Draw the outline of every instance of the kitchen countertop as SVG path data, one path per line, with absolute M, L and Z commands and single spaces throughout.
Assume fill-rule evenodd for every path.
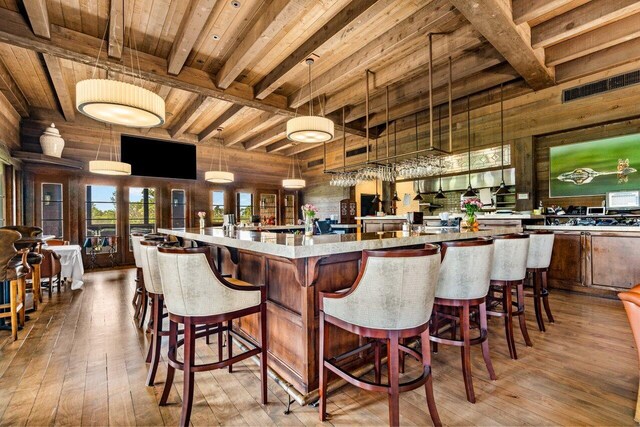
M 517 219 L 539 219 L 541 220 L 545 218 L 543 215 L 523 214 L 515 213 L 517 214 L 480 214 L 476 215 L 477 219 L 487 220 Z M 402 215 L 387 215 L 385 216 L 375 216 L 355 217 L 356 220 L 406 220 L 406 216 Z M 436 220 L 441 219 L 436 215 L 431 215 L 427 216 L 423 216 L 423 220 Z M 461 218 L 465 215 L 462 213 L 450 213 L 450 218 Z
M 477 231 L 452 229 L 444 229 L 430 230 L 425 233 L 393 232 L 334 234 L 309 236 L 280 233 L 258 232 L 239 229 L 233 236 L 226 236 L 221 229 L 217 229 L 210 227 L 203 229 L 196 228 L 186 229 L 167 229 L 159 228 L 158 232 L 211 244 L 224 246 L 293 259 L 362 251 L 441 242 L 445 241 L 466 239 L 518 232 L 522 232 L 522 227 L 510 226 L 481 228 Z
M 565 231 L 587 231 L 591 232 L 595 231 L 602 232 L 640 232 L 640 227 L 634 226 L 574 226 L 552 225 L 528 225 L 524 227 L 527 230 L 542 230 Z

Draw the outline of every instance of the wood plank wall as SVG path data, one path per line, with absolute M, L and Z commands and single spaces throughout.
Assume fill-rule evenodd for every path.
M 20 145 L 20 116 L 15 110 L 3 94 L 0 91 L 0 143 L 4 144 L 9 150 L 19 149 Z

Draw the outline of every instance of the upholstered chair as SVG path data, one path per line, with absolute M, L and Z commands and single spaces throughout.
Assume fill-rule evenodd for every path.
M 43 231 L 41 227 L 34 226 L 16 225 L 10 225 L 8 226 L 1 227 L 1 229 L 11 230 L 19 232 L 21 236 L 14 244 L 14 245 L 17 250 L 21 250 L 27 248 L 33 250 L 35 250 L 37 243 L 30 239 L 37 237 L 41 235 Z
M 366 390 L 387 393 L 389 397 L 389 423 L 393 426 L 399 425 L 399 393 L 421 387 L 424 383 L 429 410 L 434 425 L 441 425 L 433 394 L 430 357 L 429 324 L 439 271 L 440 260 L 438 246 L 428 245 L 425 249 L 380 251 L 363 251 L 361 270 L 354 284 L 345 293 L 319 293 L 320 323 L 319 329 L 320 345 L 320 402 L 320 420 L 326 420 L 327 382 L 329 370 L 351 384 Z M 329 359 L 326 349 L 329 343 L 328 323 L 340 328 L 369 339 L 368 343 L 359 348 Z M 337 364 L 340 360 L 373 347 L 374 352 L 375 383 L 356 378 Z M 413 356 L 422 363 L 423 369 L 419 378 L 400 384 L 400 352 Z M 387 360 L 389 371 L 388 385 L 381 382 L 380 365 L 381 342 L 387 343 Z M 403 339 L 421 336 L 421 354 L 405 345 Z
M 519 233 L 492 237 L 494 241 L 494 248 L 493 261 L 491 269 L 491 283 L 487 303 L 489 307 L 487 312 L 488 316 L 504 317 L 506 339 L 511 359 L 517 359 L 517 354 L 513 332 L 513 317 L 517 315 L 521 331 L 527 346 L 532 346 L 526 326 L 526 322 L 524 314 L 524 283 L 526 276 L 527 259 L 529 248 L 529 235 Z M 516 290 L 516 300 L 514 303 L 512 295 L 512 290 Z
M 150 321 L 151 327 L 151 340 L 148 351 L 146 361 L 150 365 L 146 383 L 149 386 L 153 386 L 159 362 L 162 336 L 168 335 L 167 333 L 163 333 L 162 326 L 164 307 L 164 299 L 157 258 L 157 246 L 162 242 L 142 240 L 140 243 L 139 254 L 145 289 L 151 301 L 152 312 Z
M 547 276 L 551 262 L 554 242 L 554 236 L 553 231 L 543 230 L 538 230 L 527 233 L 530 235 L 529 244 L 529 251 L 527 261 L 527 270 L 528 276 L 532 283 L 533 289 L 534 309 L 539 330 L 543 332 L 546 331 L 543 318 L 541 303 L 543 304 L 549 322 L 554 324 L 554 318 L 551 311 L 548 299 L 549 293 L 547 283 Z
M 431 339 L 434 343 L 434 351 L 437 351 L 437 344 L 442 343 L 461 347 L 463 377 L 468 401 L 475 404 L 475 395 L 472 382 L 470 353 L 471 345 L 480 344 L 487 369 L 492 380 L 496 379 L 489 353 L 486 307 L 486 297 L 489 289 L 491 270 L 493 259 L 493 241 L 490 237 L 472 240 L 446 242 L 442 243 L 442 261 L 436 293 L 434 312 L 431 324 Z M 477 337 L 471 338 L 471 312 L 476 312 L 475 321 L 480 332 Z M 460 323 L 460 338 L 457 337 L 457 327 Z M 450 334 L 450 338 L 445 338 L 446 333 Z
M 3 286 L 9 286 L 9 301 L 4 301 L 0 306 L 0 319 L 9 318 L 11 323 L 11 332 L 14 342 L 18 337 L 18 328 L 25 323 L 26 276 L 30 270 L 27 260 L 28 249 L 24 249 L 20 251 L 16 250 L 14 244 L 22 237 L 20 233 L 14 230 L 6 229 L 0 229 L 0 281 Z
M 132 251 L 134 256 L 134 260 L 136 268 L 136 287 L 133 298 L 132 303 L 135 307 L 134 314 L 134 319 L 138 319 L 138 325 L 141 329 L 143 326 L 148 304 L 148 296 L 145 287 L 140 254 L 140 242 L 144 239 L 144 235 L 141 233 L 132 233 L 131 236 Z
M 27 280 L 33 280 L 34 304 L 36 299 L 41 300 L 39 287 L 46 287 L 51 298 L 54 284 L 57 284 L 58 292 L 61 292 L 61 256 L 52 250 L 46 249 L 41 249 L 40 254 L 29 253 L 28 262 L 31 267 L 39 266 L 39 272 L 35 267 L 26 277 Z M 42 282 L 40 278 L 47 278 L 47 282 Z M 37 256 L 38 261 L 34 264 L 35 259 L 34 255 Z
M 638 355 L 640 358 L 640 285 L 637 285 L 626 292 L 619 293 L 618 296 L 623 303 L 631 328 L 635 343 L 636 350 L 638 351 Z M 640 386 L 639 386 L 634 419 L 637 423 L 640 423 Z
M 170 323 L 167 377 L 160 404 L 166 404 L 172 386 L 175 369 L 182 369 L 184 373 L 182 412 L 180 423 L 183 427 L 189 423 L 193 400 L 194 373 L 227 367 L 231 368 L 232 364 L 260 354 L 261 393 L 262 403 L 267 404 L 267 373 L 266 288 L 238 281 L 232 283 L 223 278 L 213 266 L 209 247 L 189 248 L 174 248 L 160 246 L 158 250 L 157 258 L 165 304 L 168 310 Z M 212 363 L 195 365 L 195 338 L 219 331 L 221 327 L 227 334 L 228 358 Z M 260 313 L 260 344 L 235 333 L 232 327 L 232 320 L 256 313 Z M 183 362 L 177 361 L 178 331 L 178 324 L 184 324 L 184 353 Z M 252 349 L 234 356 L 232 350 L 234 336 Z M 204 326 L 204 331 L 196 334 L 196 324 Z

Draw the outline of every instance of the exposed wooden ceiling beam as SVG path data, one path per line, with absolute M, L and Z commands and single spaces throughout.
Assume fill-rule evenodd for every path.
M 276 94 L 272 94 L 262 100 L 256 100 L 253 96 L 253 90 L 250 86 L 236 81 L 227 89 L 223 90 L 216 87 L 210 74 L 205 71 L 185 66 L 177 77 L 167 73 L 167 63 L 165 59 L 139 52 L 137 54 L 140 66 L 139 72 L 115 59 L 109 58 L 106 52 L 102 53 L 100 60 L 96 62 L 101 42 L 99 38 L 51 24 L 51 41 L 34 36 L 29 26 L 19 13 L 0 8 L 0 42 L 42 53 L 47 53 L 57 57 L 92 66 L 96 66 L 109 72 L 114 72 L 129 76 L 138 76 L 151 82 L 178 89 L 269 112 L 286 117 L 295 117 L 296 111 L 287 107 L 286 97 Z M 346 131 L 358 135 L 364 132 L 360 129 L 348 127 Z M 297 114 L 306 114 L 306 108 L 299 108 Z M 123 56 L 129 55 L 129 48 L 124 47 Z
M 631 62 L 640 61 L 640 38 L 637 38 L 579 58 L 571 61 L 560 64 L 556 67 L 556 73 L 558 82 L 566 82 L 620 65 Z
M 458 80 L 500 64 L 505 60 L 491 45 L 487 44 L 474 52 L 470 52 L 459 57 L 452 62 L 452 78 Z M 411 99 L 428 93 L 428 74 L 424 73 L 414 78 L 389 87 L 389 104 L 393 106 Z M 434 68 L 433 77 L 433 86 L 435 90 L 448 85 L 448 62 Z M 386 96 L 384 89 L 380 88 L 370 100 L 369 107 L 370 113 L 376 113 L 385 110 Z M 346 121 L 350 122 L 366 115 L 366 107 L 363 102 L 352 107 L 346 117 Z
M 172 138 L 176 138 L 184 134 L 200 115 L 209 108 L 213 101 L 214 100 L 204 95 L 199 95 L 183 112 L 175 124 L 171 127 L 170 132 Z
M 293 145 L 293 141 L 292 141 L 288 139 L 283 139 L 281 140 L 271 144 L 266 147 L 266 151 L 267 153 L 271 153 L 283 150 L 283 149 L 291 147 Z
M 122 54 L 122 47 L 124 44 L 124 0 L 111 0 L 110 4 L 109 25 L 108 48 L 108 56 L 113 58 L 120 59 Z
M 34 35 L 48 39 L 50 38 L 50 26 L 46 0 L 22 0 L 29 19 Z
M 311 144 L 305 143 L 306 144 L 299 143 L 281 152 L 286 156 L 290 156 L 294 155 L 317 148 L 322 147 L 324 143 L 315 143 Z
M 460 80 L 455 82 L 452 86 L 453 98 L 454 100 L 468 95 L 472 95 L 498 85 L 514 80 L 518 78 L 518 73 L 508 64 L 503 64 Z M 405 103 L 395 106 L 389 112 L 390 120 L 395 120 L 427 109 L 429 105 L 428 95 L 424 95 Z M 435 106 L 448 102 L 448 89 L 446 86 L 434 91 L 433 98 L 433 102 Z M 369 121 L 371 127 L 378 126 L 386 122 L 386 112 L 372 114 Z
M 285 137 L 286 131 L 286 123 L 282 123 L 277 125 L 258 134 L 252 137 L 243 143 L 246 150 L 253 150 L 266 145 L 283 137 Z
M 231 83 L 237 78 L 253 59 L 257 57 L 270 42 L 275 35 L 288 23 L 296 17 L 304 7 L 313 0 L 275 0 L 266 4 L 264 10 L 259 11 L 259 17 L 255 23 L 243 37 L 240 43 L 233 51 L 220 70 L 217 75 L 217 86 L 224 89 L 228 88 Z
M 365 46 L 346 58 L 326 72 L 314 78 L 313 83 L 314 96 L 328 92 L 332 88 L 338 87 L 359 76 L 383 57 L 388 56 L 398 49 L 408 45 L 410 40 L 413 40 L 429 32 L 446 30 L 443 25 L 460 16 L 448 2 L 438 0 L 434 0 L 413 15 L 396 25 L 380 36 L 375 38 Z M 309 86 L 305 85 L 289 96 L 289 107 L 296 108 L 310 100 Z
M 234 116 L 241 110 L 245 107 L 238 104 L 233 104 L 219 116 L 198 135 L 199 141 L 203 141 L 208 139 L 212 137 L 216 132 L 218 128 L 222 127 L 226 122 Z
M 554 66 L 616 45 L 632 39 L 640 37 L 640 13 L 638 13 L 599 28 L 584 34 L 579 35 L 570 39 L 548 47 L 545 50 L 546 63 L 550 66 Z
M 554 70 L 544 65 L 544 53 L 542 49 L 536 50 L 531 48 L 529 28 L 526 24 L 516 26 L 512 19 L 509 1 L 503 0 L 451 0 L 451 2 L 472 24 L 505 58 L 520 74 L 534 90 L 538 90 L 555 85 Z
M 269 128 L 281 123 L 285 119 L 281 116 L 275 116 L 265 112 L 263 112 L 257 116 L 245 121 L 242 126 L 238 128 L 232 133 L 228 134 L 225 138 L 225 146 L 232 146 L 241 142 Z
M 178 75 L 181 71 L 184 65 L 210 14 L 217 0 L 191 0 L 188 11 L 184 15 L 177 34 L 174 40 L 168 59 L 168 65 L 167 69 L 169 74 Z
M 166 86 L 162 85 L 161 86 L 157 93 L 159 96 L 166 100 L 172 88 L 170 86 Z
M 72 98 L 64 78 L 60 61 L 57 57 L 47 54 L 43 54 L 43 56 L 51 81 L 61 109 L 66 121 L 75 121 L 75 104 Z
M 307 40 L 282 62 L 278 65 L 260 81 L 254 86 L 254 94 L 256 98 L 263 99 L 281 86 L 290 72 L 303 61 L 312 54 L 314 50 L 321 46 L 352 22 L 357 19 L 380 0 L 355 0 L 348 3 L 346 7 L 339 12 L 326 24 L 317 32 Z
M 424 68 L 428 63 L 428 55 L 425 49 L 424 55 L 413 52 L 395 60 L 389 65 L 373 70 L 375 74 L 374 85 L 378 89 L 415 76 L 424 72 Z M 447 35 L 435 37 L 433 49 L 434 66 L 443 63 L 452 52 L 468 51 L 476 49 L 484 43 L 482 36 L 468 24 Z M 358 81 L 343 88 L 328 96 L 324 107 L 326 113 L 337 111 L 344 105 L 352 105 L 365 102 L 364 75 Z
M 11 104 L 19 115 L 24 118 L 29 117 L 29 105 L 21 90 L 9 72 L 9 71 L 0 57 L 0 90 Z
M 537 19 L 554 10 L 563 7 L 575 0 L 512 0 L 512 13 L 514 22 L 519 25 Z
M 592 1 L 561 15 L 537 25 L 531 29 L 531 44 L 534 48 L 545 47 L 562 41 L 583 33 L 593 30 L 616 20 L 622 19 L 634 13 L 640 12 L 640 2 L 636 0 L 607 0 L 605 1 Z

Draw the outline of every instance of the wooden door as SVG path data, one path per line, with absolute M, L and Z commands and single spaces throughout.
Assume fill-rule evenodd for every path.
M 583 254 L 583 246 L 584 232 L 556 232 L 549 274 L 549 286 L 570 289 L 577 287 L 585 286 L 584 279 Z
M 640 243 L 640 233 L 586 233 L 585 244 L 587 259 L 591 262 L 587 262 L 587 278 L 588 286 L 621 289 L 629 289 L 640 282 L 640 253 L 637 248 Z

